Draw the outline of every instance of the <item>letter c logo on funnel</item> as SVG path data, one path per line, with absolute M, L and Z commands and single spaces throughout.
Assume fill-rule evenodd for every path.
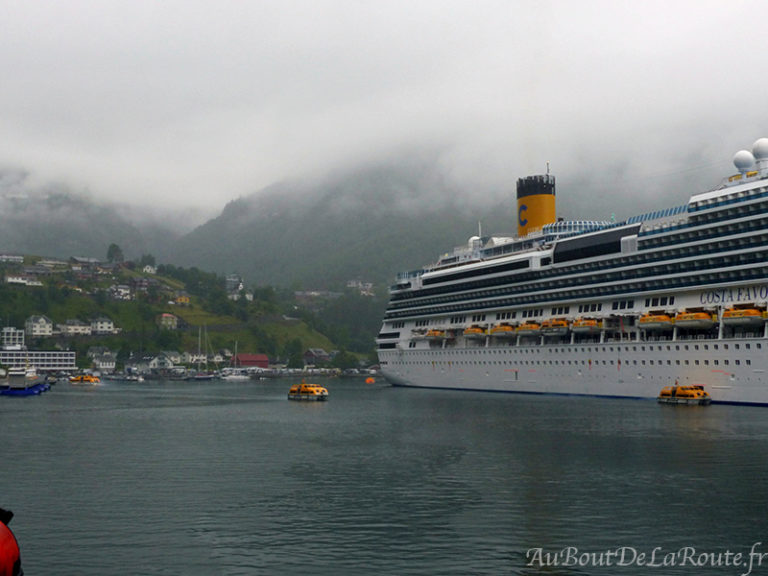
M 518 215 L 519 225 L 523 226 L 527 225 L 528 221 L 528 220 L 523 218 L 523 212 L 527 211 L 528 207 L 524 204 L 519 207 Z

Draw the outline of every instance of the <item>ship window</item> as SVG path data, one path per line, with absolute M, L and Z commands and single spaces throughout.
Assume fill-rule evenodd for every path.
M 717 350 L 719 349 L 719 345 L 718 344 L 714 344 L 714 349 Z
M 736 359 L 738 360 L 735 360 L 735 364 L 738 365 L 740 365 L 740 360 Z
M 668 359 L 666 362 L 667 362 L 667 365 L 671 365 L 671 360 Z
M 680 360 L 676 360 L 675 363 L 676 361 L 676 365 L 680 365 Z
M 727 350 L 728 350 L 729 346 L 728 344 L 724 344 L 724 349 Z
M 700 363 L 701 362 L 697 359 L 696 361 L 695 359 L 695 365 L 699 365 Z
M 685 365 L 689 365 L 690 364 L 689 360 L 686 360 L 684 361 Z
M 749 359 L 747 359 L 746 362 L 747 365 L 751 365 L 751 360 Z
M 719 360 L 715 359 L 714 361 L 714 365 L 719 365 Z
M 724 365 L 729 365 L 729 360 L 727 359 L 724 360 Z
M 738 350 L 740 346 L 738 343 L 734 345 L 735 349 L 737 349 Z
M 652 306 L 658 306 L 659 304 L 659 299 L 658 297 L 654 297 L 653 299 L 652 297 Z

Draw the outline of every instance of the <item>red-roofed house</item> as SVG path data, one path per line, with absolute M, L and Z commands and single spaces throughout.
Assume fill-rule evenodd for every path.
M 237 354 L 232 357 L 231 365 L 235 367 L 240 367 L 244 368 L 255 367 L 267 369 L 269 364 L 267 354 Z

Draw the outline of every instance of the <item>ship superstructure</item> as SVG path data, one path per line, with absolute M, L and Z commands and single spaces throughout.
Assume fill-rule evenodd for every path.
M 518 237 L 471 237 L 467 244 L 440 258 L 434 265 L 400 275 L 390 290 L 390 300 L 376 344 L 383 373 L 395 385 L 521 392 L 657 398 L 660 389 L 673 383 L 704 385 L 714 402 L 768 403 L 768 137 L 733 156 L 738 173 L 725 179 L 717 189 L 690 197 L 689 203 L 619 221 L 565 221 L 555 218 L 555 178 L 548 174 L 517 180 Z

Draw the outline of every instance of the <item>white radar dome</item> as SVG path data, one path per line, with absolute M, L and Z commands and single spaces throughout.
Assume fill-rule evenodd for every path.
M 733 158 L 733 162 L 737 169 L 741 172 L 745 172 L 751 168 L 755 163 L 755 158 L 751 152 L 747 150 L 740 150 L 735 154 Z
M 768 138 L 759 138 L 753 145 L 752 151 L 754 156 L 758 161 L 768 158 Z

